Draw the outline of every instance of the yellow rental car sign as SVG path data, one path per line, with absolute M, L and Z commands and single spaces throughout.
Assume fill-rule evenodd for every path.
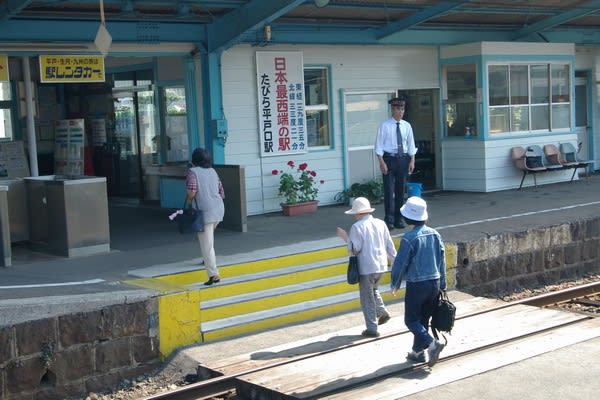
M 6 55 L 0 55 L 0 80 L 1 82 L 5 82 L 9 81 L 8 59 Z
M 68 56 L 58 55 L 40 55 L 39 59 L 41 82 L 46 83 L 67 83 L 104 82 L 105 78 L 104 57 L 100 55 L 72 55 Z

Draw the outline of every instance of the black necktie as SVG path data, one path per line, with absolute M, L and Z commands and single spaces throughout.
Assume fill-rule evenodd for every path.
M 398 154 L 399 156 L 403 155 L 404 151 L 403 150 L 403 146 L 401 133 L 400 126 L 399 127 L 400 122 L 396 122 L 396 134 L 397 138 Z

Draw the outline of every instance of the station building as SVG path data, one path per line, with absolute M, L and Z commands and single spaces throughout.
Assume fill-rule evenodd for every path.
M 320 205 L 336 204 L 336 195 L 354 183 L 380 179 L 373 147 L 378 124 L 390 116 L 387 100 L 400 94 L 409 98 L 405 119 L 412 123 L 417 143 L 417 174 L 411 178 L 429 189 L 486 192 L 518 188 L 522 176 L 510 157 L 512 147 L 569 143 L 580 148 L 579 159 L 592 160 L 591 171 L 600 166 L 600 30 L 600 2 L 568 0 L 519 4 L 509 1 L 402 1 L 288 0 L 74 1 L 55 2 L 30 0 L 5 2 L 0 29 L 0 111 L 3 116 L 0 138 L 5 145 L 0 173 L 5 179 L 62 174 L 75 176 L 81 174 L 106 177 L 108 196 L 173 208 L 180 207 L 184 191 L 184 175 L 194 147 L 209 148 L 215 164 L 239 168 L 239 193 L 232 194 L 247 216 L 279 211 L 278 178 L 271 171 L 287 169 L 287 162 L 305 163 L 318 174 Z M 538 176 L 538 184 L 570 180 L 572 171 L 560 170 Z M 75 140 L 65 139 L 64 126 L 77 120 Z

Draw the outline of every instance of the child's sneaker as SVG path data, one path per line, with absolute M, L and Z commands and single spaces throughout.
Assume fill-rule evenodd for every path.
M 437 362 L 439 358 L 439 356 L 445 345 L 437 340 L 434 340 L 429 346 L 427 351 L 428 353 L 429 359 L 428 363 L 429 367 L 433 367 Z
M 408 353 L 407 354 L 406 358 L 411 361 L 420 363 L 424 363 L 426 361 L 424 351 L 418 352 L 417 354 L 414 350 L 410 350 L 412 351 Z

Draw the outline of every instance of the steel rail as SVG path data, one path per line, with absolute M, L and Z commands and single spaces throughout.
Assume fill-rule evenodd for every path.
M 315 353 L 298 356 L 291 359 L 274 362 L 269 364 L 228 375 L 211 378 L 175 389 L 175 390 L 146 397 L 143 400 L 177 400 L 206 399 L 228 392 L 235 392 L 235 379 L 241 376 L 274 368 L 288 364 L 361 345 L 370 342 L 398 336 L 407 333 L 409 329 L 403 329 L 396 332 L 383 335 L 377 338 L 367 339 Z M 600 292 L 600 281 L 547 293 L 494 306 L 462 315 L 455 319 L 459 320 L 519 305 L 525 305 L 541 307 Z M 579 319 L 549 328 L 473 349 L 451 356 L 443 358 L 445 361 L 507 343 L 513 340 L 517 340 L 552 329 L 589 319 L 591 317 L 583 317 Z M 419 369 L 424 368 L 424 364 L 416 364 L 406 369 L 402 373 L 409 372 Z M 382 375 L 376 379 L 386 377 Z M 356 386 L 363 385 L 363 382 Z M 355 386 L 348 386 L 347 389 Z
M 546 293 L 541 295 L 529 298 L 523 299 L 517 302 L 512 302 L 510 304 L 517 303 L 540 307 L 570 300 L 576 298 L 594 294 L 600 293 L 600 282 L 593 282 L 588 284 L 573 287 L 553 292 Z

